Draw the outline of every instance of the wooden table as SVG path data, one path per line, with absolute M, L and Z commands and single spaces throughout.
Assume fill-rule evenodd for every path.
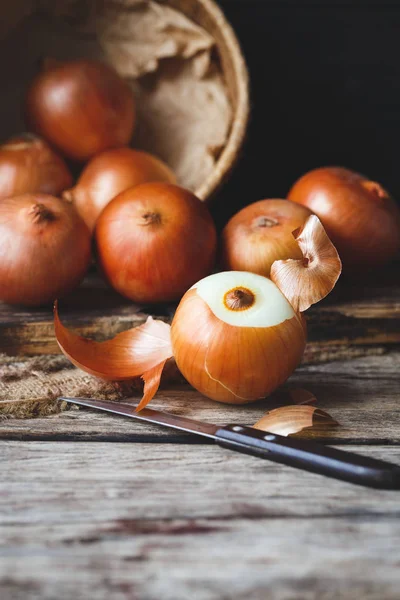
M 126 600 L 195 600 L 338 599 L 397 600 L 400 596 L 400 493 L 365 489 L 223 450 L 186 435 L 82 409 L 68 411 L 51 417 L 25 420 L 7 419 L 0 422 L 1 473 L 0 484 L 0 596 L 2 600 Z M 371 284 L 341 284 L 333 296 L 309 313 L 310 343 L 304 364 L 293 374 L 290 383 L 313 391 L 319 404 L 342 424 L 333 431 L 311 431 L 308 435 L 356 452 L 400 463 L 400 415 L 399 380 L 400 364 L 399 289 L 391 275 L 383 275 Z M 216 423 L 239 422 L 253 424 L 268 408 L 268 400 L 241 408 L 209 402 L 187 386 L 174 384 L 161 390 L 152 406 Z M 50 312 L 38 311 L 22 324 L 21 315 L 3 307 L 0 319 L 1 350 L 39 353 L 54 352 Z M 66 311 L 66 320 L 91 333 L 108 323 L 107 335 L 126 326 L 139 317 L 122 302 L 116 309 L 103 308 L 103 314 L 71 306 Z M 94 283 L 89 283 L 81 294 L 88 294 Z

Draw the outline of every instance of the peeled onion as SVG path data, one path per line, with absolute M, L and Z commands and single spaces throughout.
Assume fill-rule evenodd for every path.
M 40 305 L 52 301 L 70 291 L 79 284 L 85 274 L 91 259 L 91 237 L 88 229 L 74 209 L 66 202 L 47 194 L 26 194 L 5 199 L 0 202 L 0 302 L 30 306 Z
M 249 271 L 269 277 L 271 266 L 275 260 L 286 259 L 300 259 L 303 255 L 294 237 L 292 232 L 302 226 L 312 213 L 307 208 L 283 199 L 266 199 L 251 204 L 242 209 L 229 220 L 222 233 L 222 264 L 225 269 Z
M 381 185 L 355 172 L 339 167 L 318 168 L 307 173 L 296 182 L 287 196 L 291 200 L 307 207 L 319 216 L 330 238 L 335 245 L 343 262 L 344 269 L 355 272 L 381 266 L 393 258 L 400 251 L 400 211 L 395 202 Z
M 49 61 L 42 72 L 37 75 L 29 88 L 26 98 L 26 118 L 30 129 L 41 135 L 64 155 L 78 161 L 84 161 L 107 149 L 127 145 L 131 139 L 135 120 L 135 109 L 133 96 L 129 85 L 110 66 L 94 60 L 81 59 L 67 62 Z
M 109 282 L 119 293 L 137 302 L 146 303 L 178 300 L 192 284 L 209 273 L 214 265 L 216 246 L 216 233 L 215 226 L 206 206 L 189 191 L 174 185 L 163 183 L 147 183 L 124 191 L 108 204 L 101 214 L 97 222 L 95 233 L 98 260 L 102 271 Z
M 13 137 L 0 146 L 0 199 L 27 193 L 45 193 L 57 195 L 68 188 L 72 183 L 72 176 L 63 159 L 55 153 L 45 141 L 31 134 L 21 134 Z
M 94 157 L 85 167 L 75 187 L 63 193 L 63 198 L 73 202 L 75 207 L 90 229 L 93 230 L 98 217 L 106 205 L 118 194 L 129 188 L 143 183 L 156 181 L 173 183 L 177 180 L 169 167 L 159 159 L 145 152 L 133 150 L 129 148 L 119 148 L 106 151 Z
M 171 334 L 173 353 L 179 369 L 192 386 L 208 397 L 218 401 L 238 404 L 251 402 L 269 394 L 286 380 L 300 362 L 306 344 L 306 330 L 304 321 L 273 282 L 267 278 L 248 272 L 231 271 L 211 275 L 200 281 L 185 294 L 178 307 L 171 326 Z

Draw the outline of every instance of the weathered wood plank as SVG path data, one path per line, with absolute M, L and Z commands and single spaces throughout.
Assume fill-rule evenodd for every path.
M 391 353 L 386 355 L 365 357 L 346 362 L 336 362 L 299 368 L 289 380 L 290 387 L 306 388 L 316 395 L 319 406 L 327 411 L 340 422 L 341 427 L 327 430 L 319 429 L 303 433 L 309 436 L 331 442 L 352 443 L 400 443 L 400 402 L 399 389 L 400 353 Z M 6 419 L 0 421 L 0 439 L 52 440 L 131 441 L 189 441 L 187 436 L 159 427 L 82 409 L 69 411 L 50 417 L 24 420 Z M 270 408 L 276 406 L 274 398 L 243 406 L 226 405 L 208 400 L 187 385 L 176 386 L 172 389 L 161 389 L 152 403 L 153 407 L 189 417 L 219 424 L 238 422 L 252 425 Z M 68 388 L 62 391 L 68 395 Z
M 0 501 L 0 592 L 4 600 L 59 600 L 116 599 L 164 600 L 279 599 L 334 599 L 397 600 L 400 581 L 400 529 L 398 493 L 364 489 L 216 448 L 196 446 L 21 442 L 1 442 L 2 474 Z M 400 463 L 400 448 L 377 447 L 368 449 L 367 454 Z
M 347 281 L 340 282 L 334 293 L 307 313 L 309 329 L 309 344 L 305 356 L 305 362 L 315 362 L 369 353 L 373 349 L 385 348 L 400 344 L 400 290 L 396 268 L 392 266 L 390 273 L 382 273 L 379 280 L 355 284 Z M 173 306 L 140 307 L 119 296 L 107 287 L 93 272 L 80 288 L 62 303 L 61 310 L 64 322 L 86 336 L 101 340 L 111 337 L 121 331 L 140 324 L 151 314 L 169 320 L 173 313 Z M 21 308 L 10 307 L 0 303 L 0 351 L 10 355 L 23 354 L 50 354 L 59 352 L 54 336 L 51 307 L 30 310 Z

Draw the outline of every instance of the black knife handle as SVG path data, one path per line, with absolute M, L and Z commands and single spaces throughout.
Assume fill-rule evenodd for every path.
M 285 437 L 241 425 L 233 424 L 219 429 L 216 433 L 216 442 L 222 447 L 319 474 L 364 486 L 383 489 L 400 490 L 400 467 L 388 462 L 370 458 L 344 451 L 305 439 Z

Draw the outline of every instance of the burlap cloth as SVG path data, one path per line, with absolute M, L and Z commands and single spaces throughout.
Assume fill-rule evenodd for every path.
M 62 355 L 46 355 L 34 357 L 11 357 L 0 353 L 0 418 L 27 418 L 43 416 L 57 413 L 67 408 L 66 403 L 61 403 L 56 400 L 59 396 L 92 397 L 111 400 L 122 400 L 130 396 L 134 396 L 140 399 L 143 385 L 140 379 L 127 382 L 104 382 L 76 368 Z M 166 364 L 161 383 L 161 387 L 184 381 L 173 360 Z

